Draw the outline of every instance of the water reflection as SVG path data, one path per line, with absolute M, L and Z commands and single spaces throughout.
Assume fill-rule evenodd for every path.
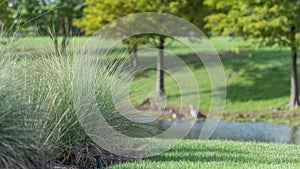
M 300 144 L 300 132 L 299 127 L 292 127 L 285 125 L 257 122 L 259 123 L 242 122 L 244 123 L 234 122 L 223 122 L 221 121 L 213 134 L 209 139 L 224 139 L 231 140 L 248 141 L 271 142 L 282 143 Z M 198 139 L 203 126 L 205 122 L 196 122 L 185 138 L 192 139 Z M 159 129 L 164 130 L 168 129 L 172 125 L 174 121 L 166 120 L 162 120 L 158 122 Z M 177 121 L 181 128 L 187 127 L 191 125 L 192 121 Z M 180 132 L 180 130 L 177 131 Z

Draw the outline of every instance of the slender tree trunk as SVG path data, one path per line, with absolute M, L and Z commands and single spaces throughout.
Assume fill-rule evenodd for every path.
M 288 107 L 290 108 L 294 108 L 299 106 L 298 86 L 297 68 L 297 48 L 293 47 L 292 46 L 291 53 L 291 71 L 290 88 L 290 99 Z
M 160 37 L 159 39 L 159 43 L 158 46 L 159 52 L 157 60 L 157 83 L 156 90 L 157 96 L 160 96 L 164 94 L 165 93 L 164 84 L 164 80 L 163 63 L 164 49 L 164 45 L 165 39 L 164 37 Z
M 296 32 L 296 28 L 297 27 L 293 26 L 291 28 L 291 35 L 290 39 L 291 45 L 291 71 L 290 88 L 290 100 L 288 106 L 290 108 L 294 108 L 299 106 L 299 102 L 298 87 L 297 67 L 297 53 L 296 36 L 295 38 Z
M 55 50 L 57 56 L 61 55 L 60 54 L 58 43 L 58 39 L 56 35 L 54 35 L 53 39 L 52 39 Z
M 137 54 L 138 46 L 136 45 L 134 45 L 132 49 L 133 55 L 131 58 L 131 62 L 132 60 L 131 64 L 133 65 L 131 65 L 133 70 L 136 70 L 137 69 L 138 61 Z
M 67 27 L 67 23 L 68 25 L 67 20 L 68 19 L 64 18 L 63 17 L 62 24 L 63 38 L 61 44 L 61 51 L 62 55 L 65 55 L 66 53 L 67 39 L 67 32 L 68 34 Z

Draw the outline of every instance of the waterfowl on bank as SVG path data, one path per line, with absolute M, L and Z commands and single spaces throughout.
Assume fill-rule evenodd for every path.
M 170 109 L 169 112 L 172 116 L 172 118 L 176 120 L 179 120 L 183 119 L 184 115 L 176 112 L 175 111 L 174 109 Z
M 195 108 L 191 103 L 190 105 L 190 113 L 192 117 L 197 118 L 207 118 L 206 115 L 202 114 L 200 111 L 201 110 L 195 109 Z

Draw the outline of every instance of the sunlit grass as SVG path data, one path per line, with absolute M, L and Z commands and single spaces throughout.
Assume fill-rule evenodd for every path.
M 245 142 L 222 141 L 208 141 L 188 140 L 184 140 L 171 150 L 160 155 L 141 160 L 134 162 L 130 162 L 122 164 L 113 165 L 109 167 L 113 169 L 120 168 L 152 168 L 169 168 L 171 169 L 184 168 L 188 169 L 193 168 L 210 168 L 214 169 L 221 168 L 293 168 L 300 168 L 300 163 L 299 154 L 300 150 L 299 146 L 291 145 L 271 144 L 251 142 L 243 143 Z

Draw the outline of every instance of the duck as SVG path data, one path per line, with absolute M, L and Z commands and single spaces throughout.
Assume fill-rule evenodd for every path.
M 190 112 L 191 116 L 198 119 L 199 118 L 207 118 L 207 116 L 201 113 L 200 110 L 196 109 L 195 109 L 194 105 L 190 104 Z
M 179 120 L 183 119 L 184 115 L 176 112 L 175 111 L 174 109 L 170 109 L 169 112 L 172 116 L 172 118 L 176 120 Z

